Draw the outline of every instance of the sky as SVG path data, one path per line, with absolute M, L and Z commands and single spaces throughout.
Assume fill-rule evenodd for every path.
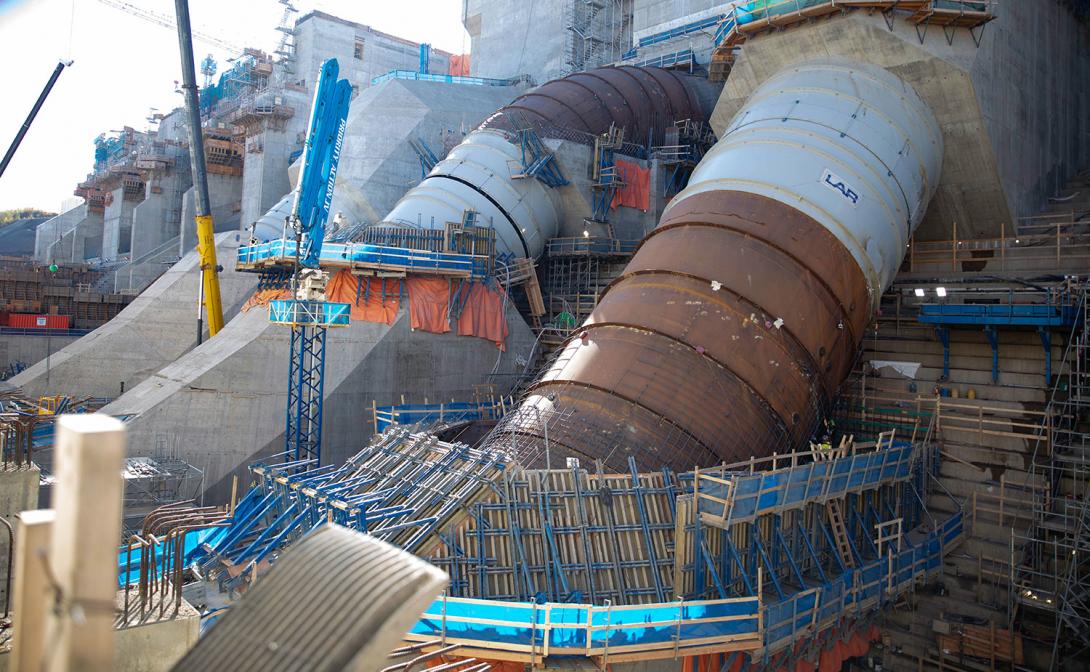
M 182 78 L 176 32 L 108 5 L 128 4 L 173 20 L 174 2 L 165 0 L 0 0 L 0 152 L 6 151 L 59 60 L 74 60 L 63 72 L 0 181 L 0 210 L 29 207 L 58 212 L 65 204 L 74 205 L 72 191 L 92 168 L 95 136 L 127 126 L 145 131 L 151 112 L 167 112 L 183 103 L 174 83 Z M 461 23 L 462 0 L 292 0 L 300 14 L 317 9 L 453 53 L 469 52 L 469 39 Z M 280 35 L 276 30 L 283 11 L 278 0 L 189 0 L 193 30 L 234 45 L 274 51 Z M 195 38 L 194 47 L 197 65 L 210 52 L 224 71 L 232 54 Z

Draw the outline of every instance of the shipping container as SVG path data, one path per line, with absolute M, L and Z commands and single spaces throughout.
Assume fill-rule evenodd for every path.
M 8 320 L 8 326 L 15 328 L 32 329 L 59 329 L 66 330 L 70 328 L 70 316 L 62 315 L 27 314 L 23 313 L 10 313 Z

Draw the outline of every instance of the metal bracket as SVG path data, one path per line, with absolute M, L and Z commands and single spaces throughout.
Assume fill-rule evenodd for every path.
M 948 328 L 944 327 L 936 327 L 935 332 L 936 336 L 943 346 L 943 372 L 939 382 L 944 382 L 948 380 L 949 376 L 950 344 L 950 333 Z
M 998 331 L 993 327 L 988 326 L 984 328 L 985 335 L 991 347 L 992 353 L 992 382 L 997 384 L 998 380 Z

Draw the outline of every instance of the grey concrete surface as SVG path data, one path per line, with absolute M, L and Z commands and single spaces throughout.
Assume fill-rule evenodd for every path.
M 463 23 L 472 40 L 471 72 L 475 76 L 504 79 L 529 74 L 538 85 L 567 73 L 567 32 L 564 25 L 566 7 L 572 5 L 571 0 L 538 0 L 530 4 L 523 0 L 468 0 L 465 4 Z
M 522 92 L 518 87 L 490 87 L 405 80 L 389 80 L 364 91 L 353 101 L 346 127 L 344 146 L 331 208 L 332 213 L 343 212 L 349 223 L 381 221 L 410 187 L 415 186 L 422 178 L 419 157 L 410 145 L 412 139 L 421 139 L 440 159 L 488 116 Z
M 20 512 L 37 509 L 40 474 L 39 468 L 33 464 L 25 468 L 17 468 L 13 464 L 8 467 L 0 467 L 0 514 L 13 528 L 17 525 L 15 518 Z M 0 530 L 0 595 L 0 599 L 6 599 L 6 587 L 9 568 L 7 562 L 9 547 L 9 539 L 5 530 Z
M 133 210 L 139 201 L 129 200 L 124 197 L 124 190 L 121 186 L 111 192 L 104 210 L 103 239 L 101 245 L 101 258 L 108 261 L 114 261 L 130 252 L 133 217 Z
M 198 642 L 200 626 L 200 613 L 184 599 L 176 617 L 159 620 L 150 619 L 148 623 L 114 630 L 115 652 L 114 671 L 119 672 L 167 672 Z M 118 593 L 119 604 L 124 604 L 124 591 Z M 166 613 L 173 614 L 173 605 Z
M 123 310 L 114 319 L 52 355 L 48 368 L 42 360 L 11 379 L 12 384 L 21 387 L 27 395 L 66 394 L 76 397 L 117 397 L 123 382 L 127 390 L 196 345 L 196 310 L 200 276 L 199 261 L 194 251 L 184 257 Z M 227 270 L 220 274 L 221 294 L 227 320 L 234 315 L 256 285 L 256 276 L 233 271 L 233 263 L 239 235 L 236 231 L 217 234 L 217 254 Z
M 224 502 L 229 495 L 231 475 L 238 475 L 244 484 L 248 463 L 283 451 L 290 328 L 268 324 L 267 309 L 256 308 L 235 317 L 218 336 L 170 363 L 103 409 L 105 413 L 127 417 L 130 455 L 152 454 L 165 448 L 205 472 L 206 502 Z M 535 338 L 515 310 L 508 312 L 510 334 L 505 354 L 483 339 L 410 331 L 407 311 L 403 308 L 393 326 L 355 321 L 349 328 L 330 330 L 327 345 L 322 463 L 339 463 L 359 450 L 372 432 L 371 402 L 394 404 L 402 395 L 415 400 L 471 397 L 474 385 L 486 382 L 495 366 L 499 385 L 508 384 L 529 354 Z
M 960 238 L 998 235 L 1002 222 L 1011 232 L 1015 218 L 1034 214 L 1046 198 L 1090 160 L 1090 125 L 1084 113 L 1088 98 L 1085 82 L 1090 81 L 1090 52 L 1086 26 L 1078 23 L 1060 3 L 1049 0 L 1037 3 L 1007 3 L 997 19 L 984 28 L 979 49 L 966 29 L 956 30 L 949 45 L 940 27 L 932 27 L 921 44 L 914 27 L 899 15 L 891 32 L 881 17 L 858 12 L 753 38 L 743 45 L 711 121 L 719 133 L 759 84 L 782 68 L 818 55 L 844 56 L 885 67 L 910 84 L 931 107 L 944 131 L 945 153 L 939 190 L 917 234 L 920 239 L 950 239 L 956 221 Z M 1031 47 L 1048 43 L 1048 49 Z
M 62 237 L 73 229 L 87 214 L 87 205 L 83 203 L 68 210 L 40 224 L 35 231 L 35 245 L 34 256 L 40 263 L 49 263 L 53 261 L 52 256 L 55 252 L 55 247 Z
M 239 230 L 242 194 L 244 188 L 242 176 L 210 174 L 208 178 L 209 198 L 214 230 L 218 233 Z M 197 241 L 195 217 L 195 189 L 191 187 L 182 196 L 179 246 L 178 253 L 183 254 L 195 248 Z
M 0 371 L 7 371 L 12 364 L 19 363 L 30 366 L 51 356 L 80 338 L 76 336 L 51 336 L 0 334 Z

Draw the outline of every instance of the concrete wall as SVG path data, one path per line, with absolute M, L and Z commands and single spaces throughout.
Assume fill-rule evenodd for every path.
M 79 336 L 48 336 L 26 335 L 0 334 L 0 371 L 9 371 L 11 365 L 17 363 L 30 366 L 44 360 L 65 347 L 78 340 Z
M 295 49 L 295 81 L 304 80 L 309 91 L 313 91 L 313 85 L 322 64 L 329 58 L 337 58 L 341 78 L 347 78 L 359 92 L 370 86 L 372 79 L 395 69 L 417 71 L 419 64 L 419 44 L 372 28 L 315 10 L 303 16 L 296 22 L 294 39 Z M 450 53 L 432 48 L 429 57 L 429 72 L 447 75 Z M 362 44 L 362 52 L 357 52 L 356 43 Z
M 117 260 L 120 256 L 127 255 L 130 251 L 133 210 L 137 203 L 131 200 L 125 200 L 123 187 L 119 187 L 111 192 L 109 203 L 105 208 L 103 218 L 103 237 L 100 254 L 101 258 L 108 261 Z
M 661 32 L 717 14 L 725 13 L 727 8 L 734 3 L 720 0 L 633 0 L 633 12 L 632 27 L 634 39 Z
M 421 180 L 421 168 L 418 156 L 409 143 L 414 138 L 423 140 L 440 159 L 470 131 L 478 126 L 487 116 L 513 99 L 522 90 L 515 87 L 489 87 L 391 79 L 365 91 L 353 103 L 347 124 L 344 145 L 330 212 L 342 212 L 350 223 L 361 221 L 380 222 L 409 188 Z
M 196 345 L 196 309 L 200 276 L 197 254 L 191 251 L 123 310 L 114 319 L 52 355 L 49 368 L 39 362 L 11 379 L 12 384 L 21 387 L 29 397 L 47 394 L 67 394 L 74 397 L 117 397 L 122 383 L 128 390 Z M 217 253 L 226 270 L 220 274 L 221 294 L 226 318 L 230 319 L 256 286 L 256 276 L 233 271 L 233 259 L 236 253 L 239 233 L 217 234 Z
M 263 215 L 285 194 L 291 189 L 288 173 L 289 159 L 292 153 L 302 149 L 312 100 L 306 92 L 286 88 L 281 93 L 283 104 L 293 109 L 293 116 L 279 124 L 268 124 L 247 138 L 242 181 L 240 220 L 239 224 L 242 229 L 248 229 L 251 224 Z
M 217 233 L 238 230 L 241 223 L 240 215 L 242 196 L 244 188 L 243 177 L 230 175 L 208 174 L 209 197 L 214 229 Z M 195 213 L 196 188 L 189 188 L 182 198 L 181 219 L 179 243 L 179 255 L 195 249 L 197 243 Z M 226 268 L 230 266 L 220 260 L 220 264 Z M 233 259 L 229 259 L 230 265 L 233 266 Z
M 739 0 L 725 2 L 721 0 L 633 0 L 633 13 L 632 36 L 629 46 L 637 46 L 640 39 L 665 32 L 697 21 L 724 14 Z M 649 59 L 689 49 L 693 51 L 697 66 L 707 67 L 714 45 L 715 25 L 640 48 L 633 62 L 645 62 Z
M 565 12 L 572 4 L 572 0 L 537 0 L 530 4 L 523 0 L 464 0 L 463 22 L 472 39 L 471 73 L 476 76 L 492 78 L 510 78 L 528 73 L 538 85 L 565 73 L 568 48 L 568 32 L 565 25 Z
M 644 212 L 633 208 L 619 207 L 610 211 L 608 221 L 612 231 L 604 224 L 588 223 L 583 220 L 592 216 L 594 192 L 592 188 L 593 147 L 566 141 L 548 139 L 544 142 L 553 152 L 569 184 L 557 190 L 562 202 L 564 216 L 556 237 L 582 237 L 584 231 L 595 237 L 614 237 L 620 240 L 639 240 L 657 224 L 666 203 L 662 193 L 662 167 L 642 160 L 618 155 L 617 159 L 639 164 L 644 167 L 651 166 L 650 202 L 648 211 Z
M 87 215 L 87 205 L 83 203 L 40 224 L 35 231 L 35 245 L 34 256 L 37 261 L 44 264 L 52 263 L 55 259 L 54 255 L 58 253 L 57 244 L 65 234 L 70 232 Z M 64 261 L 71 261 L 67 257 Z
M 175 164 L 179 168 L 172 168 L 159 175 L 157 183 L 158 193 L 154 192 L 152 183 L 147 184 L 145 200 L 135 206 L 133 213 L 133 222 L 131 238 L 131 254 L 133 261 L 138 259 L 179 235 L 181 222 L 183 195 L 193 186 L 188 164 L 188 156 L 177 155 Z
M 939 190 L 917 234 L 922 239 L 949 239 L 956 221 L 959 237 L 999 235 L 1001 223 L 1011 232 L 1015 218 L 1033 214 L 1043 203 L 1043 199 L 1090 160 L 1090 138 L 1086 116 L 1090 60 L 1086 25 L 1078 24 L 1056 0 L 1035 3 L 1007 3 L 997 19 L 985 27 L 979 49 L 966 29 L 956 30 L 949 45 L 940 27 L 932 26 L 921 44 L 914 27 L 899 15 L 891 32 L 881 17 L 858 12 L 750 39 L 742 48 L 711 121 L 719 133 L 758 85 L 786 66 L 816 55 L 844 56 L 885 67 L 911 85 L 931 107 L 944 131 L 945 153 Z
M 78 263 L 88 259 L 100 257 L 102 249 L 104 233 L 104 214 L 100 212 L 89 212 L 87 216 L 78 224 L 71 234 L 71 261 Z M 63 247 L 65 241 L 61 241 Z
M 986 28 L 980 49 L 970 68 L 970 74 L 995 154 L 999 172 L 1005 188 L 1009 207 L 1016 216 L 1035 215 L 1050 196 L 1055 196 L 1076 172 L 1090 166 L 1090 23 L 1076 21 L 1069 8 L 1054 0 L 1041 0 L 1037 2 L 1008 2 L 1002 4 L 1000 17 Z
M 205 472 L 206 502 L 224 502 L 229 495 L 231 475 L 238 475 L 245 483 L 247 465 L 261 457 L 283 452 L 290 329 L 268 323 L 267 309 L 256 308 L 233 319 L 217 337 L 177 359 L 103 409 L 107 414 L 131 416 L 127 422 L 130 455 L 151 454 L 162 445 Z M 500 353 L 493 344 L 477 338 L 412 331 L 404 308 L 393 326 L 357 321 L 347 328 L 330 330 L 328 335 L 324 410 L 323 463 L 339 463 L 359 450 L 373 430 L 370 403 L 391 404 L 403 394 L 412 399 L 470 398 L 475 384 L 484 383 L 495 366 L 500 384 L 512 381 L 511 373 L 522 370 L 516 359 L 528 357 L 535 338 L 515 310 L 508 311 L 510 333 L 506 353 Z
M 52 224 L 47 221 L 42 226 L 48 227 L 42 231 L 41 226 L 37 232 L 36 248 L 41 243 L 41 255 L 36 254 L 36 258 L 42 263 L 81 263 L 86 259 L 99 257 L 101 252 L 104 226 L 104 217 L 102 212 L 93 212 L 84 204 L 68 212 L 80 217 L 66 232 L 61 225 L 54 229 Z M 54 231 L 61 231 L 59 235 Z M 52 240 L 45 240 L 51 236 Z

